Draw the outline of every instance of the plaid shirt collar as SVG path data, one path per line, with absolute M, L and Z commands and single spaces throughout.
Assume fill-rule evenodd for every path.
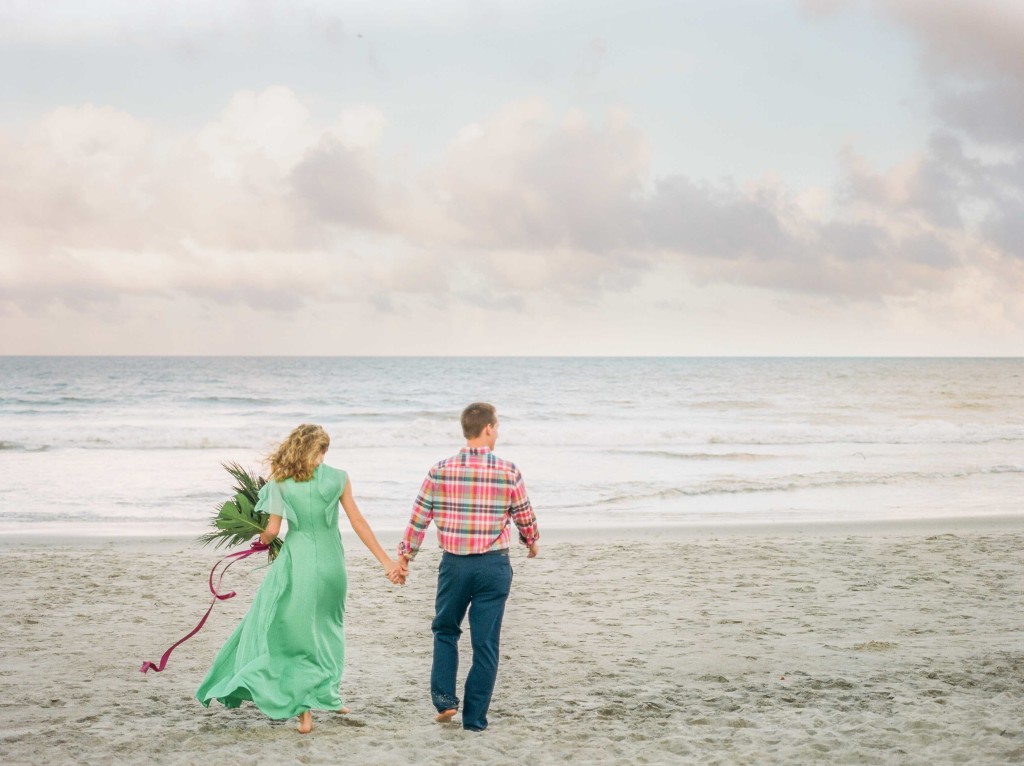
M 460 450 L 460 454 L 477 455 L 484 455 L 492 452 L 491 448 L 486 446 L 482 447 L 464 447 Z

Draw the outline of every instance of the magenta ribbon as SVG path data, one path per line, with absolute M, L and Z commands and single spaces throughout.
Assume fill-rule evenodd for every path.
M 143 662 L 140 672 L 145 673 L 150 670 L 157 672 L 163 671 L 173 650 L 199 632 L 204 625 L 217 601 L 230 599 L 236 595 L 235 591 L 222 594 L 218 591 L 227 570 L 232 564 L 251 555 L 268 550 L 270 545 L 257 541 L 252 543 L 250 549 L 229 555 L 218 561 L 211 570 L 209 580 L 209 588 L 214 597 L 207 611 L 195 628 L 165 651 L 158 664 L 148 661 Z M 221 572 L 215 588 L 213 581 L 216 571 L 224 562 L 228 562 Z

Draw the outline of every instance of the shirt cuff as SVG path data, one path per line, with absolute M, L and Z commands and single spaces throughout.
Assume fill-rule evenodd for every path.
M 398 553 L 400 557 L 404 556 L 411 561 L 415 558 L 417 551 L 411 548 L 407 543 L 403 541 L 398 545 Z

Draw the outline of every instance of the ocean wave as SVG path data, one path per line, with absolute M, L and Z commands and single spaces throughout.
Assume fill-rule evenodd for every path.
M 763 400 L 710 400 L 706 401 L 699 401 L 683 405 L 683 409 L 706 410 L 740 410 L 763 409 L 771 408 L 773 403 Z
M 190 396 L 185 400 L 189 402 L 202 404 L 219 403 L 242 404 L 270 405 L 280 403 L 286 403 L 290 405 L 294 405 L 294 401 L 261 397 L 257 397 L 230 395 L 212 395 L 208 396 Z
M 713 461 L 717 460 L 728 461 L 757 461 L 778 459 L 783 456 L 752 453 L 738 453 L 734 452 L 724 453 L 685 453 L 666 450 L 642 449 L 629 449 L 617 448 L 608 451 L 613 454 L 623 454 L 656 457 L 662 457 L 682 460 L 705 461 Z
M 57 397 L 55 398 L 25 399 L 21 398 L 9 399 L 0 399 L 0 415 L 42 415 L 51 414 L 59 416 L 65 416 L 70 413 L 90 412 L 112 406 L 122 406 L 129 400 L 120 400 L 101 398 Z
M 0 451 L 14 451 L 37 452 L 49 450 L 49 445 L 28 445 L 21 443 L 4 441 L 0 441 Z
M 978 435 L 955 438 L 855 438 L 845 435 L 828 438 L 757 439 L 749 436 L 704 438 L 703 443 L 712 449 L 686 449 L 702 444 L 700 439 L 675 434 L 589 433 L 563 429 L 555 431 L 534 429 L 527 425 L 508 431 L 502 443 L 503 447 L 560 448 L 591 450 L 609 455 L 631 455 L 681 461 L 706 461 L 756 462 L 777 459 L 793 452 L 815 452 L 814 448 L 846 448 L 854 456 L 866 447 L 975 447 L 983 445 L 1012 445 L 1024 443 L 1024 435 Z M 170 428 L 164 431 L 149 427 L 126 433 L 111 432 L 103 436 L 62 432 L 51 428 L 28 438 L 21 428 L 10 441 L 0 442 L 0 450 L 78 449 L 97 450 L 181 450 L 266 449 L 286 434 L 295 425 L 290 422 L 273 429 L 263 427 L 266 422 L 256 418 L 236 427 L 226 426 L 204 436 L 198 428 L 176 433 Z M 355 427 L 341 419 L 321 419 L 335 443 L 348 449 L 377 450 L 416 447 L 449 449 L 460 440 L 457 423 L 450 423 L 451 418 L 411 419 L 402 431 L 374 425 L 384 421 L 366 417 L 363 427 Z M 749 451 L 743 448 L 764 448 L 764 452 Z
M 422 420 L 438 422 L 453 421 L 453 415 L 451 411 L 445 410 L 415 409 L 408 409 L 404 410 L 341 410 L 334 414 L 334 418 L 344 423 L 345 419 L 375 421 L 392 419 L 395 420 Z
M 535 420 L 541 422 L 560 422 L 566 420 L 572 420 L 576 421 L 593 419 L 598 416 L 592 412 L 559 411 L 537 411 L 531 412 L 530 416 L 530 420 Z M 452 413 L 446 411 L 445 418 L 450 420 Z
M 674 498 L 764 493 L 778 493 L 812 489 L 827 489 L 904 484 L 904 483 L 962 479 L 980 475 L 1003 473 L 1024 473 L 1024 466 L 995 466 L 973 470 L 938 472 L 926 472 L 914 471 L 876 474 L 842 473 L 796 474 L 763 479 L 725 479 L 701 482 L 689 487 L 675 487 L 615 493 L 600 498 L 596 503 L 607 505 L 622 505 L 645 501 L 670 500 Z M 589 501 L 585 503 L 563 505 L 566 509 L 592 507 L 595 501 Z
M 936 438 L 931 435 L 921 435 L 914 438 L 894 435 L 883 438 L 845 434 L 832 434 L 818 438 L 803 436 L 795 436 L 791 438 L 763 438 L 738 434 L 730 437 L 714 436 L 708 438 L 707 443 L 711 445 L 794 446 L 792 447 L 838 444 L 886 445 L 961 444 L 973 445 L 1024 442 L 1024 431 L 1011 435 L 964 435 L 946 438 Z
M 81 522 L 98 525 L 116 523 L 139 525 L 166 523 L 167 518 L 154 518 L 150 515 L 128 515 L 122 514 L 98 515 L 90 510 L 74 511 L 65 509 L 59 514 L 44 512 L 16 511 L 5 511 L 0 514 L 0 523 L 12 523 L 21 524 L 38 523 L 56 527 L 72 522 L 77 523 Z
M 52 404 L 56 405 L 68 403 L 76 404 L 80 403 L 87 404 L 101 403 L 114 401 L 107 397 L 95 397 L 63 395 L 57 396 L 32 396 L 10 397 L 0 397 L 0 405 L 41 405 Z
M 0 450 L 31 452 L 39 452 L 64 449 L 108 451 L 120 452 L 125 451 L 182 451 L 233 450 L 248 451 L 270 445 L 236 442 L 238 441 L 219 441 L 213 442 L 204 440 L 197 442 L 188 440 L 180 441 L 166 441 L 146 443 L 141 441 L 118 443 L 101 439 L 90 439 L 81 441 L 73 440 L 57 444 L 20 444 L 8 442 L 0 442 Z

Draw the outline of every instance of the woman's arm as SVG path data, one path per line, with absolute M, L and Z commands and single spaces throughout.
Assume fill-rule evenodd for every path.
M 383 566 L 388 579 L 399 584 L 404 583 L 404 577 L 400 576 L 400 566 L 388 556 L 377 540 L 369 524 L 360 511 L 353 497 L 351 485 L 351 481 L 347 481 L 341 497 L 341 504 L 347 515 L 352 528 L 363 543 Z
M 270 514 L 268 523 L 263 532 L 258 536 L 261 543 L 269 545 L 278 535 L 280 531 L 282 516 Z

